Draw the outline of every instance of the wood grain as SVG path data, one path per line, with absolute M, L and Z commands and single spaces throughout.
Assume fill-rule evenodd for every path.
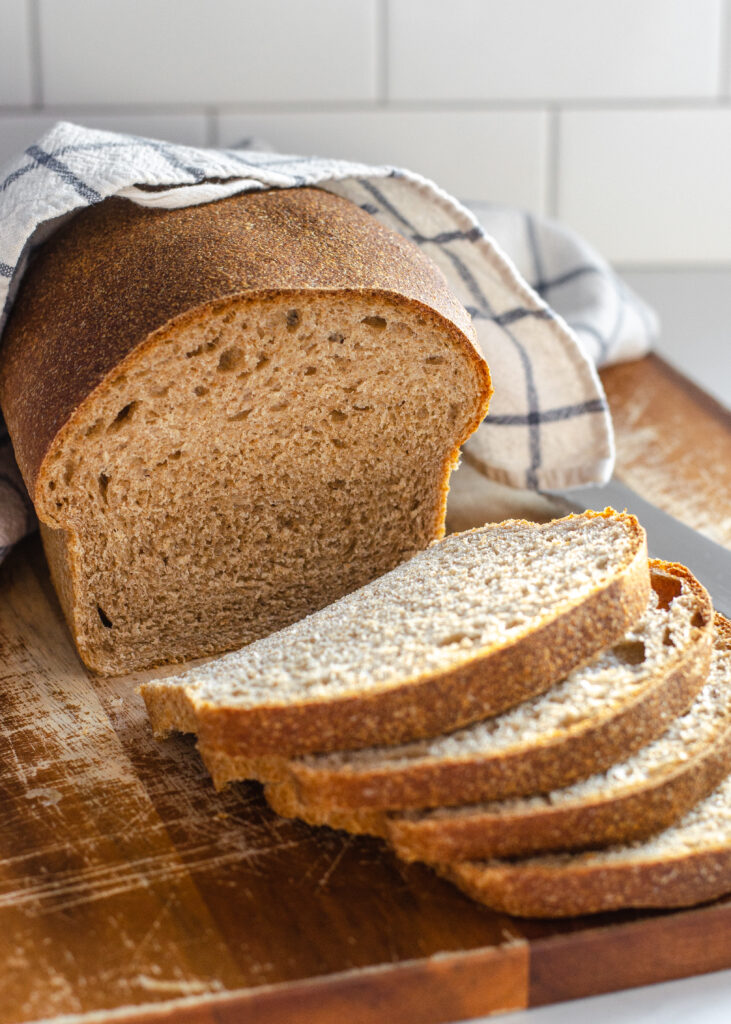
M 0 1024 L 67 1018 L 124 1020 L 200 1024 L 281 1024 L 383 1023 L 430 1024 L 731 966 L 731 902 L 678 913 L 629 913 L 557 922 L 518 921 L 479 907 L 421 865 L 401 865 L 380 842 L 277 819 L 267 808 L 256 785 L 240 785 L 216 795 L 190 740 L 179 736 L 163 743 L 153 741 L 136 685 L 143 677 L 93 678 L 74 653 L 35 537 L 19 546 L 0 572 Z M 729 500 L 731 426 L 656 360 L 644 360 L 634 371 L 664 424 L 668 404 L 695 420 L 706 448 L 663 469 L 675 449 L 659 427 L 659 454 L 652 448 L 651 499 L 664 503 L 668 481 L 703 490 L 703 517 Z M 608 371 L 610 400 L 617 410 L 619 465 L 641 483 L 641 447 L 627 437 L 653 410 L 632 413 L 631 370 Z M 705 449 L 726 460 L 714 474 L 722 492 L 713 499 L 708 476 L 696 469 Z M 472 494 L 455 515 L 489 517 L 488 506 Z M 694 526 L 695 503 L 680 509 Z M 502 490 L 497 496 L 503 512 L 510 499 Z M 515 495 L 519 508 L 530 507 L 525 496 Z
M 617 448 L 616 475 L 645 498 L 722 545 L 731 546 L 731 413 L 658 357 L 652 355 L 642 360 L 610 367 L 601 374 L 614 420 Z M 731 358 L 725 371 L 731 374 Z

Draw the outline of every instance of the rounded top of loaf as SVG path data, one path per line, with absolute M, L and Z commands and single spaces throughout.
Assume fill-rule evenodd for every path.
M 476 347 L 474 332 L 467 312 L 453 296 L 441 271 L 415 244 L 383 226 L 351 202 L 320 189 L 300 188 L 244 193 L 213 203 L 176 209 L 151 209 L 114 197 L 79 212 L 41 247 L 26 273 L 5 330 L 0 357 L 0 401 L 14 445 L 17 460 L 31 495 L 44 459 L 60 431 L 81 404 L 119 363 L 152 333 L 174 319 L 217 300 L 243 294 L 309 291 L 387 293 L 405 302 L 420 305 L 444 320 L 446 329 L 458 335 L 483 368 L 485 399 L 490 395 L 489 373 Z

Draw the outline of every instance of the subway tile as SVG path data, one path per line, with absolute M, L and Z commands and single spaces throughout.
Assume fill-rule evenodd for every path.
M 715 95 L 718 87 L 722 0 L 485 0 L 389 0 L 389 96 L 405 100 L 464 100 L 707 97 Z
M 97 103 L 178 103 L 197 104 L 370 99 L 376 96 L 376 0 L 317 0 L 316 4 L 293 0 L 219 0 L 214 4 L 203 4 L 198 0 L 148 0 L 143 6 L 109 0 L 40 0 L 41 38 L 45 102 L 54 104 Z
M 539 111 L 475 112 L 411 112 L 379 111 L 375 112 L 233 114 L 220 117 L 220 140 L 223 145 L 232 146 L 249 137 L 263 140 L 281 152 L 314 153 L 377 164 L 384 163 L 406 167 L 433 179 L 460 198 L 508 203 L 540 210 L 544 204 L 546 164 L 546 115 Z
M 98 129 L 131 133 L 200 147 L 206 144 L 206 119 L 204 115 L 144 114 L 116 114 L 103 116 L 69 112 L 61 114 L 42 113 L 22 116 L 0 115 L 0 165 L 22 151 L 59 120 L 69 120 Z
M 575 111 L 560 115 L 559 187 L 558 210 L 559 216 L 594 243 L 614 261 L 668 263 L 727 261 L 731 259 L 731 109 Z
M 0 7 L 0 105 L 26 105 L 32 102 L 32 82 L 30 36 L 30 24 L 27 5 L 29 0 L 2 0 Z

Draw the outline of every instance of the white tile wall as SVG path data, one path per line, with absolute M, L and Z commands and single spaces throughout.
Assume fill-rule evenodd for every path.
M 0 104 L 29 104 L 32 98 L 32 78 L 30 42 L 30 13 L 25 0 L 0 0 Z
M 615 260 L 642 264 L 731 263 L 731 0 L 123 0 L 0 0 L 0 162 L 22 149 L 58 117 L 195 144 L 231 144 L 247 134 L 261 135 L 283 150 L 313 151 L 413 167 L 465 198 L 515 204 L 563 217 Z
M 220 137 L 222 145 L 231 146 L 249 136 L 266 140 L 276 149 L 332 155 L 350 159 L 407 166 L 433 179 L 462 198 L 485 199 L 544 210 L 547 151 L 547 115 L 541 111 L 477 112 L 393 111 L 381 110 L 368 112 L 284 113 L 225 115 L 220 118 Z
M 558 195 L 558 215 L 589 237 L 611 259 L 627 262 L 683 263 L 731 261 L 731 107 L 716 110 L 584 111 L 561 114 L 561 165 Z
M 376 92 L 376 0 L 133 0 L 40 0 L 41 49 L 43 56 L 44 101 L 51 103 L 211 103 L 374 99 Z
M 719 31 L 722 0 L 448 0 L 390 0 L 389 77 L 392 96 L 399 99 L 534 99 L 708 97 L 715 94 L 719 73 Z

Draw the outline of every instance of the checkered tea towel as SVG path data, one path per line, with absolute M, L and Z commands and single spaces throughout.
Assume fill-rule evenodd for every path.
M 454 292 L 469 310 L 496 389 L 487 418 L 467 444 L 475 462 L 488 477 L 519 488 L 560 488 L 606 480 L 611 472 L 614 454 L 611 422 L 595 366 L 636 356 L 646 351 L 656 330 L 655 316 L 587 245 L 562 228 L 521 212 L 482 206 L 477 217 L 433 183 L 411 171 L 315 157 L 287 155 L 250 149 L 206 150 L 59 123 L 0 172 L 0 331 L 4 325 L 33 250 L 77 210 L 115 195 L 145 206 L 172 208 L 209 202 L 248 190 L 318 186 L 353 201 L 386 226 L 412 240 L 440 266 Z M 0 557 L 36 523 L 14 461 L 10 440 L 4 428 L 0 434 Z

